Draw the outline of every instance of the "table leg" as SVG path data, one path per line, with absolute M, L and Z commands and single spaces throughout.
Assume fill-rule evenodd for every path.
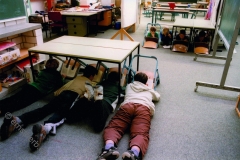
M 118 69 L 119 77 L 118 90 L 118 102 L 120 102 L 120 98 L 121 94 L 120 96 L 121 92 L 121 63 L 118 63 Z
M 152 10 L 152 24 L 154 20 L 154 10 Z
M 137 72 L 139 69 L 139 55 L 137 58 Z M 137 52 L 138 56 L 140 52 L 140 45 L 139 43 L 138 50 L 138 54 Z
M 33 79 L 33 83 L 35 81 L 34 70 L 32 60 L 32 56 L 31 52 L 28 51 L 30 63 L 31 69 Z

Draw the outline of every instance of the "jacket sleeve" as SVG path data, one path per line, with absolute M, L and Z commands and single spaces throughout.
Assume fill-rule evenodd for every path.
M 160 94 L 156 91 L 152 89 L 152 97 L 153 95 L 152 100 L 155 101 L 159 101 L 160 99 Z

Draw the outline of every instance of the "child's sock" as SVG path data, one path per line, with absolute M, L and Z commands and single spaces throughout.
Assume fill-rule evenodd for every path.
M 111 149 L 109 148 L 114 147 L 114 143 L 110 142 L 106 144 L 105 147 L 106 150 Z
M 130 150 L 133 151 L 134 154 L 137 158 L 139 155 L 139 151 L 137 149 L 133 148 Z
M 43 126 L 45 131 L 46 131 L 46 134 L 49 134 L 50 130 L 51 132 L 52 126 L 50 125 L 46 125 L 46 124 Z
M 16 117 L 16 122 L 19 124 L 23 123 L 22 122 L 22 120 L 18 117 Z

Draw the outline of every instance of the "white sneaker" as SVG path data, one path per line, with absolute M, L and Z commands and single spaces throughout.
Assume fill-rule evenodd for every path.
M 88 100 L 92 100 L 93 99 L 94 91 L 92 86 L 91 83 L 87 82 L 85 82 L 85 86 L 86 92 L 85 91 L 84 95 Z
M 99 85 L 97 85 L 93 87 L 94 89 L 94 98 L 95 102 L 97 100 L 102 100 L 103 98 L 103 86 Z
M 62 124 L 63 124 L 65 119 L 63 119 L 57 123 L 47 123 L 43 126 L 50 126 L 51 128 L 50 133 L 54 134 L 55 136 L 56 132 L 56 128 Z

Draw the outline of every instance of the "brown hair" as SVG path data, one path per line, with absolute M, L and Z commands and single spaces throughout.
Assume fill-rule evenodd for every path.
M 146 84 L 148 80 L 148 76 L 144 73 L 143 72 L 139 72 L 134 76 L 134 80 L 137 81 L 142 82 L 140 83 Z
M 152 26 L 151 25 L 150 31 L 155 32 L 156 32 L 156 27 Z
M 47 60 L 47 61 L 45 65 L 45 68 L 48 69 L 55 69 L 55 70 L 59 67 L 59 63 L 58 60 L 54 59 L 51 59 Z

